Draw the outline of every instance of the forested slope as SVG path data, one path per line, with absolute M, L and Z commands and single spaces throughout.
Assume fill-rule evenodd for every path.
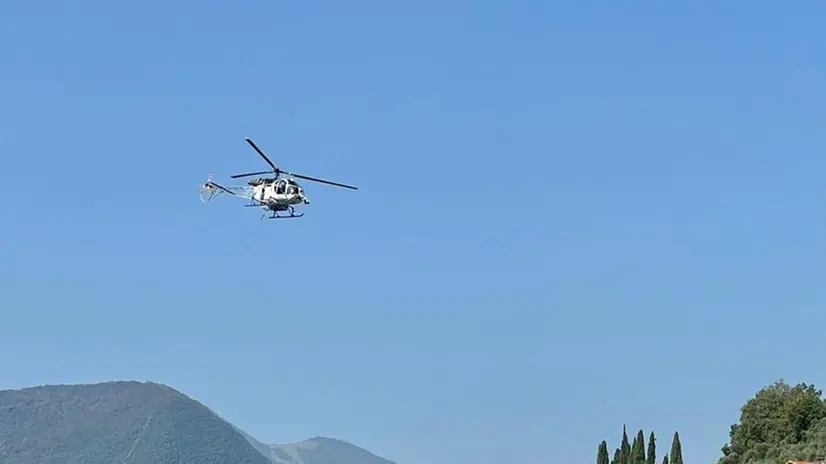
M 229 424 L 218 417 L 206 407 L 171 388 L 159 384 L 134 382 L 111 382 L 102 384 L 45 386 L 16 390 L 0 391 L 0 461 L 4 464 L 108 464 L 125 462 L 163 464 L 271 464 L 270 460 L 256 451 L 248 441 Z

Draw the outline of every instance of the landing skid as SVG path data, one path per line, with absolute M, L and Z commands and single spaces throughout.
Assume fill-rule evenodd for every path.
M 300 213 L 296 214 L 293 209 L 291 210 L 289 215 L 285 215 L 283 216 L 274 211 L 272 213 L 269 217 L 269 219 L 289 219 L 300 218 L 304 216 L 304 213 Z M 265 214 L 266 215 L 262 215 L 262 219 L 267 215 Z
M 285 205 L 281 206 L 276 206 L 277 210 L 271 206 L 258 202 L 260 203 L 254 203 L 243 205 L 246 207 L 260 207 L 270 211 L 271 212 L 268 217 L 266 213 L 262 214 L 261 219 L 267 218 L 270 219 L 295 219 L 303 217 L 305 213 L 296 213 L 294 206 Z M 289 215 L 282 215 L 278 212 L 284 212 L 288 211 Z

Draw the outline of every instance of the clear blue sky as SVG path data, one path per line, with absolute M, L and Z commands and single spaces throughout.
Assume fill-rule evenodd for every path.
M 318 435 L 340 437 L 405 464 L 591 461 L 603 437 L 616 447 L 622 424 L 658 431 L 664 451 L 675 428 L 681 432 L 687 462 L 713 463 L 744 400 L 777 378 L 826 384 L 819 337 L 826 320 L 826 191 L 826 43 L 821 39 L 826 3 L 817 0 L 700 2 L 608 1 L 348 1 L 120 2 L 89 0 L 82 2 L 5 2 L 0 8 L 0 124 L 2 240 L 0 259 L 0 388 L 121 379 L 153 380 L 169 384 L 203 402 L 264 442 L 287 441 Z M 359 185 L 359 192 L 306 184 L 312 203 L 301 221 L 270 223 L 228 197 L 203 206 L 195 190 L 211 171 L 220 182 L 231 174 L 266 167 L 242 139 L 249 135 L 286 169 Z

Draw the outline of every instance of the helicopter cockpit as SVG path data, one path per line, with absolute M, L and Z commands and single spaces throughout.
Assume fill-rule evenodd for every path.
M 291 196 L 296 195 L 300 195 L 303 193 L 301 188 L 294 180 L 290 179 L 278 179 L 275 184 L 275 194 L 280 195 L 287 195 Z
M 297 183 L 291 179 L 287 179 L 287 194 L 289 195 L 293 195 L 298 194 L 300 189 Z

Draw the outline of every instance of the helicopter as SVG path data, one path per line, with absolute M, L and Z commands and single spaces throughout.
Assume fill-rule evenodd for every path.
M 258 207 L 270 212 L 269 219 L 287 219 L 304 217 L 304 213 L 296 213 L 296 206 L 311 204 L 302 187 L 295 179 L 297 178 L 358 191 L 358 187 L 285 171 L 276 166 L 264 152 L 249 137 L 245 137 L 245 141 L 257 152 L 272 169 L 271 170 L 232 175 L 233 179 L 271 174 L 267 177 L 259 177 L 248 181 L 246 186 L 224 186 L 212 181 L 212 175 L 199 187 L 202 202 L 208 202 L 218 195 L 224 193 L 251 201 L 245 207 Z M 279 214 L 285 212 L 289 215 Z M 266 216 L 266 211 L 262 217 Z

